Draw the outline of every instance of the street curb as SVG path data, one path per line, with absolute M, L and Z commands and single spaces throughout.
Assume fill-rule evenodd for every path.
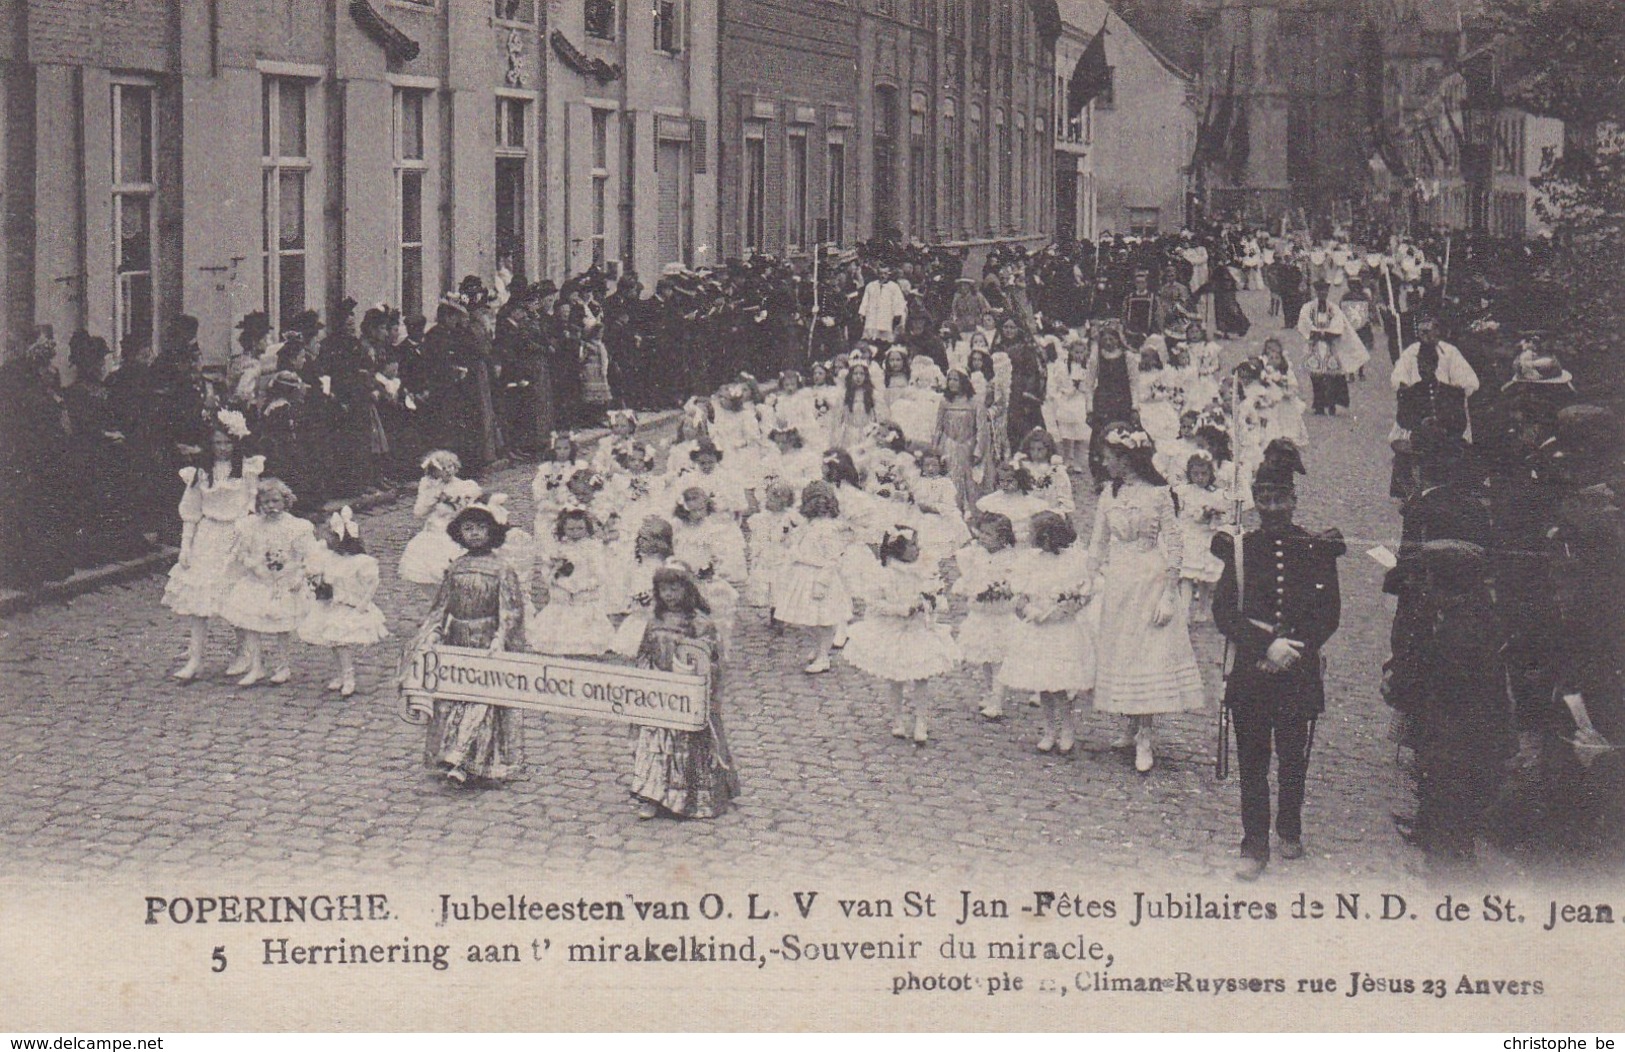
M 66 603 L 73 599 L 111 585 L 121 584 L 170 569 L 180 554 L 178 548 L 166 547 L 135 559 L 79 571 L 65 581 L 54 582 L 29 590 L 0 590 L 0 619 L 8 618 L 49 603 Z M 323 505 L 318 516 L 322 518 L 347 506 L 358 513 L 394 505 L 403 498 L 412 498 L 416 492 L 416 482 L 400 486 L 396 490 L 365 494 L 355 498 L 330 501 Z M 657 428 L 679 417 L 680 410 L 665 410 L 640 419 L 639 433 Z M 504 457 L 487 466 L 482 474 L 486 475 L 531 463 Z M 608 428 L 592 428 L 576 432 L 584 444 L 596 443 L 609 433 Z

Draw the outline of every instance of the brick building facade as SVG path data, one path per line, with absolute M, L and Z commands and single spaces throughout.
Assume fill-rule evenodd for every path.
M 1053 231 L 1052 88 L 1059 19 L 1053 0 L 728 0 L 722 7 L 719 58 L 719 225 L 724 256 L 799 254 L 822 242 L 848 246 L 888 230 L 923 242 L 954 243 L 1047 239 Z
M 264 308 L 276 327 L 307 306 L 326 312 L 342 295 L 426 313 L 464 274 L 562 278 L 599 258 L 654 270 L 714 243 L 714 189 L 701 145 L 714 125 L 715 4 L 662 0 L 652 6 L 622 0 L 22 0 L 0 6 L 0 188 L 6 247 L 0 270 L 0 330 L 15 339 L 37 324 L 53 324 L 61 344 L 76 328 L 107 337 L 116 349 L 162 339 L 167 320 L 183 312 L 197 316 L 207 360 L 225 357 L 237 318 Z

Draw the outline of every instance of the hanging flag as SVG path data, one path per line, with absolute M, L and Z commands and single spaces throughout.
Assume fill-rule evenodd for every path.
M 1231 174 L 1231 181 L 1239 183 L 1244 175 L 1250 154 L 1250 132 L 1248 100 L 1242 98 L 1234 109 L 1234 118 L 1230 133 L 1227 159 Z
M 1218 104 L 1214 119 L 1207 129 L 1208 133 L 1205 143 L 1199 143 L 1198 151 L 1204 163 L 1217 163 L 1224 160 L 1234 117 L 1234 96 L 1236 47 L 1232 46 L 1226 89 Z
M 1108 64 L 1105 47 L 1109 14 L 1099 31 L 1080 56 L 1068 81 L 1067 102 L 1067 115 L 1069 120 L 1075 120 L 1089 102 L 1111 87 L 1112 71 Z

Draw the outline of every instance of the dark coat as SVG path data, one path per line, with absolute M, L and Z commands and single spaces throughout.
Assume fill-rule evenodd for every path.
M 1225 704 L 1232 706 L 1267 699 L 1302 705 L 1310 716 L 1318 715 L 1326 707 L 1319 651 L 1340 625 L 1340 595 L 1336 559 L 1346 552 L 1346 545 L 1335 532 L 1318 536 L 1296 525 L 1278 537 L 1255 531 L 1243 535 L 1245 597 L 1238 610 L 1234 539 L 1227 533 L 1216 534 L 1211 550 L 1225 565 L 1213 598 L 1214 623 L 1234 648 L 1234 663 L 1226 685 Z M 1302 658 L 1288 670 L 1270 673 L 1259 668 L 1271 643 L 1279 637 L 1304 642 Z

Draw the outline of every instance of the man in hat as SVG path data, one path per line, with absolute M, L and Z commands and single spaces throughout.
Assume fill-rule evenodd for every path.
M 1239 544 L 1227 532 L 1216 535 L 1211 551 L 1225 563 L 1213 600 L 1213 621 L 1227 640 L 1233 657 L 1224 697 L 1234 728 L 1240 778 L 1243 835 L 1238 880 L 1256 880 L 1271 858 L 1269 769 L 1272 747 L 1278 762 L 1278 806 L 1275 824 L 1282 858 L 1295 859 L 1303 856 L 1301 812 L 1314 723 L 1324 708 L 1325 700 L 1320 652 L 1340 623 L 1340 595 L 1336 561 L 1347 549 L 1336 530 L 1318 536 L 1295 524 L 1295 477 L 1302 463 L 1282 449 L 1275 463 L 1262 464 L 1253 481 L 1253 495 L 1262 528 L 1243 534 Z
M 1418 601 L 1426 610 L 1402 649 L 1396 649 L 1384 682 L 1387 701 L 1406 716 L 1401 744 L 1411 747 L 1416 754 L 1417 810 L 1414 819 L 1395 819 L 1402 835 L 1423 848 L 1434 866 L 1471 862 L 1484 815 L 1499 793 L 1505 761 L 1514 752 L 1513 710 L 1507 698 L 1503 643 L 1505 638 L 1488 583 L 1488 566 L 1482 546 L 1458 539 L 1434 539 L 1402 554 L 1399 567 L 1417 582 Z

